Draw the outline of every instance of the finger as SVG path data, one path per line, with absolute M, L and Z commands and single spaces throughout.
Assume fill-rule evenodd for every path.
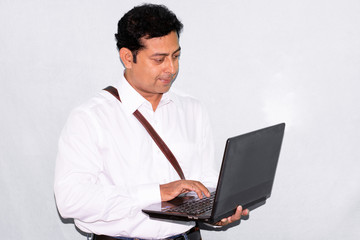
M 221 218 L 221 226 L 225 226 L 229 224 L 229 220 L 227 218 L 223 218 L 222 220 Z
M 232 222 L 236 221 L 240 219 L 243 211 L 242 212 L 242 207 L 240 206 L 239 205 L 236 209 L 236 210 L 235 214 L 230 217 L 230 221 Z
M 241 216 L 244 215 L 244 216 L 248 214 L 249 212 L 249 210 L 247 209 L 243 211 L 241 206 L 238 206 L 234 215 L 230 216 L 231 217 L 224 218 L 220 221 L 215 224 L 215 225 L 220 226 L 225 226 L 229 224 L 238 220 L 240 220 Z
M 195 191 L 199 198 L 202 199 L 203 197 L 202 191 L 197 187 L 196 188 L 195 186 L 193 191 Z
M 215 224 L 217 226 L 223 226 L 225 225 L 221 222 L 223 221 L 220 221 Z
M 195 182 L 196 185 L 202 193 L 205 193 L 203 194 L 207 197 L 210 197 L 210 193 L 208 189 L 200 182 Z
M 204 192 L 205 196 L 210 197 L 210 194 L 208 190 L 202 183 L 195 181 L 187 181 L 183 183 L 186 184 L 182 187 L 191 191 L 194 191 L 198 196 L 201 200 L 203 198 L 203 194 Z
M 190 181 L 186 180 L 188 181 L 182 181 L 182 185 L 181 186 L 182 192 L 188 192 L 192 191 L 196 193 L 200 199 L 201 197 L 202 199 L 202 193 L 200 189 L 196 185 L 194 182 L 195 181 Z
M 246 216 L 249 215 L 249 209 L 246 209 L 242 211 L 242 216 Z
M 228 223 L 228 219 L 226 218 L 221 219 L 219 222 L 218 222 L 214 225 L 221 226 L 226 226 Z

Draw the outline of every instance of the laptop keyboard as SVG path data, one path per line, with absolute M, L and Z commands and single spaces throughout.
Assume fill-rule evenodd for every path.
M 178 206 L 168 209 L 167 212 L 175 212 L 184 213 L 190 215 L 198 215 L 203 213 L 212 209 L 215 195 L 215 192 L 212 192 L 210 197 L 205 197 L 201 199 L 197 198 L 192 200 L 190 200 Z

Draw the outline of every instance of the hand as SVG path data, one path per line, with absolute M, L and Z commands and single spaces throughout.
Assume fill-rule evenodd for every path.
M 247 216 L 249 214 L 249 210 L 248 209 L 242 210 L 242 207 L 240 206 L 238 206 L 235 213 L 231 216 L 226 218 L 224 218 L 220 221 L 215 224 L 217 226 L 225 226 L 233 222 L 240 220 L 241 216 Z
M 203 193 L 206 197 L 210 197 L 210 193 L 206 187 L 201 183 L 197 181 L 187 180 L 180 180 L 172 182 L 166 184 L 160 185 L 161 200 L 164 201 L 168 201 L 173 199 L 179 195 L 183 193 L 194 191 L 198 196 L 201 200 L 203 197 Z

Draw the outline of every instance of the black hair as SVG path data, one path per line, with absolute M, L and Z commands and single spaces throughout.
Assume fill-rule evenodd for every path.
M 118 22 L 118 31 L 115 35 L 118 50 L 124 47 L 129 49 L 132 53 L 134 58 L 133 62 L 136 62 L 136 53 L 144 47 L 141 42 L 141 38 L 145 37 L 147 39 L 165 36 L 171 32 L 176 30 L 178 37 L 184 25 L 177 19 L 176 15 L 163 5 L 146 4 L 135 7 L 126 13 Z

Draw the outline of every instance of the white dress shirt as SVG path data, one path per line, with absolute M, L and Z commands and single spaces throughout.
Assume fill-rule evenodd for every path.
M 193 222 L 168 221 L 151 219 L 140 210 L 147 205 L 161 201 L 159 185 L 180 179 L 177 173 L 139 121 L 132 114 L 137 109 L 141 112 L 158 133 L 171 150 L 177 159 L 187 179 L 201 181 L 205 186 L 216 187 L 217 175 L 213 167 L 213 141 L 208 117 L 201 104 L 193 98 L 170 91 L 164 94 L 155 112 L 153 110 L 151 104 L 132 88 L 123 76 L 117 86 L 122 103 L 106 91 L 102 91 L 84 104 L 72 111 L 62 132 L 59 142 L 59 150 L 56 163 L 55 178 L 55 197 L 60 214 L 65 218 L 74 218 L 76 226 L 85 232 L 114 236 L 135 237 L 149 239 L 163 238 L 182 233 L 194 226 Z

